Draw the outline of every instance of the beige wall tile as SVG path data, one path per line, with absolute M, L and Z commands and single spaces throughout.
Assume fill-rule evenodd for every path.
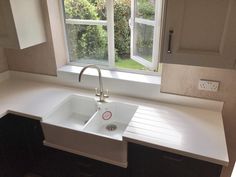
M 61 22 L 59 1 L 42 0 L 42 4 L 44 19 L 45 27 L 47 38 L 47 42 L 39 45 L 35 46 L 22 50 L 5 49 L 5 53 L 8 61 L 9 69 L 11 70 L 27 72 L 34 73 L 50 75 L 57 75 L 57 68 L 65 64 L 66 64 L 66 52 L 63 31 L 61 27 L 62 26 Z
M 5 71 L 8 70 L 8 66 L 4 51 L 1 47 L 0 50 L 0 73 Z

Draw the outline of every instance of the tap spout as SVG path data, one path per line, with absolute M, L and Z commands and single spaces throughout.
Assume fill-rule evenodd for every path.
M 81 71 L 79 75 L 79 77 L 78 81 L 81 82 L 82 78 L 82 76 L 84 72 L 87 68 L 94 68 L 98 71 L 99 83 L 99 89 L 98 93 L 95 94 L 100 97 L 100 100 L 98 101 L 103 102 L 105 101 L 105 97 L 106 97 L 108 96 L 104 94 L 103 85 L 101 71 L 99 67 L 95 65 L 89 65 L 85 67 L 81 70 Z

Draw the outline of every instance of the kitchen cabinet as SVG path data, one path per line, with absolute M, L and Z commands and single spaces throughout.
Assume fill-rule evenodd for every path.
M 40 121 L 27 118 L 10 114 L 9 114 L 0 119 L 0 177 L 24 177 L 24 175 L 30 173 L 39 175 L 43 177 L 114 177 L 127 177 L 127 169 L 105 163 L 69 153 L 47 147 L 43 145 L 44 136 L 42 131 Z
M 128 168 L 123 168 L 77 155 L 48 147 L 43 145 L 44 136 L 41 127 L 40 121 L 10 114 L 0 119 L 0 177 L 24 177 L 25 174 L 30 173 L 39 175 L 43 177 L 125 177 L 219 177 L 222 167 L 215 164 L 178 155 L 147 147 L 131 143 L 128 144 Z
M 164 18 L 164 30 L 162 47 L 161 62 L 164 63 L 178 64 L 210 67 L 235 69 L 236 63 L 236 21 L 236 1 L 234 0 L 166 0 Z
M 31 156 L 30 149 L 29 144 L 30 146 L 30 142 L 27 142 L 27 138 L 30 134 L 28 135 L 26 131 L 26 122 L 21 120 L 16 116 L 12 115 L 9 115 L 5 117 L 0 119 L 0 143 L 1 155 L 0 159 L 1 173 L 0 172 L 1 177 L 21 177 L 27 172 L 29 167 L 32 165 L 31 162 L 32 157 Z
M 41 159 L 37 161 L 31 171 L 32 172 L 39 175 L 43 177 L 79 177 L 77 176 L 84 177 L 127 177 L 127 169 L 119 167 L 98 161 L 84 157 L 76 155 L 66 152 L 50 148 L 46 148 L 46 149 Z
M 40 158 L 43 153 L 44 149 L 43 144 L 43 134 L 41 128 L 40 122 L 39 121 L 14 115 L 13 114 L 9 114 L 0 119 L 0 177 L 23 177 L 27 173 L 33 168 L 35 162 Z
M 46 36 L 44 27 L 42 10 L 41 5 L 41 0 L 1 0 L 0 3 L 0 47 L 7 48 L 22 49 L 30 47 L 41 43 L 46 42 Z
M 145 147 L 140 145 L 129 143 L 129 171 L 130 177 L 188 177 L 219 177 L 221 172 L 221 165 L 214 164 L 207 162 L 186 157 L 179 155 L 174 154 L 151 148 Z

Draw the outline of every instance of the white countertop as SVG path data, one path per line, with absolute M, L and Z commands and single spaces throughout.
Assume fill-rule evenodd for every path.
M 227 165 L 229 161 L 224 131 L 222 116 L 220 111 L 213 110 L 209 110 L 178 105 L 144 100 L 126 97 L 116 96 L 111 96 L 110 101 L 118 101 L 140 105 L 123 136 L 126 141 L 136 143 L 190 157 L 211 162 L 222 165 Z M 13 113 L 24 116 L 41 120 L 46 115 L 58 104 L 68 96 L 72 94 L 79 94 L 93 97 L 93 92 L 70 87 L 47 83 L 25 80 L 9 79 L 0 83 L 0 117 L 2 117 L 8 113 Z

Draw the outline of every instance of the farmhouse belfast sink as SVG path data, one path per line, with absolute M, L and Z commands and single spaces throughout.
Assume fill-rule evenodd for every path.
M 136 111 L 137 106 L 117 102 L 103 103 L 99 103 L 92 98 L 76 95 L 71 95 L 53 109 L 51 113 L 44 117 L 41 123 L 45 137 L 44 144 L 51 147 L 88 157 L 123 167 L 127 167 L 127 142 L 123 141 L 122 136 L 126 128 Z

